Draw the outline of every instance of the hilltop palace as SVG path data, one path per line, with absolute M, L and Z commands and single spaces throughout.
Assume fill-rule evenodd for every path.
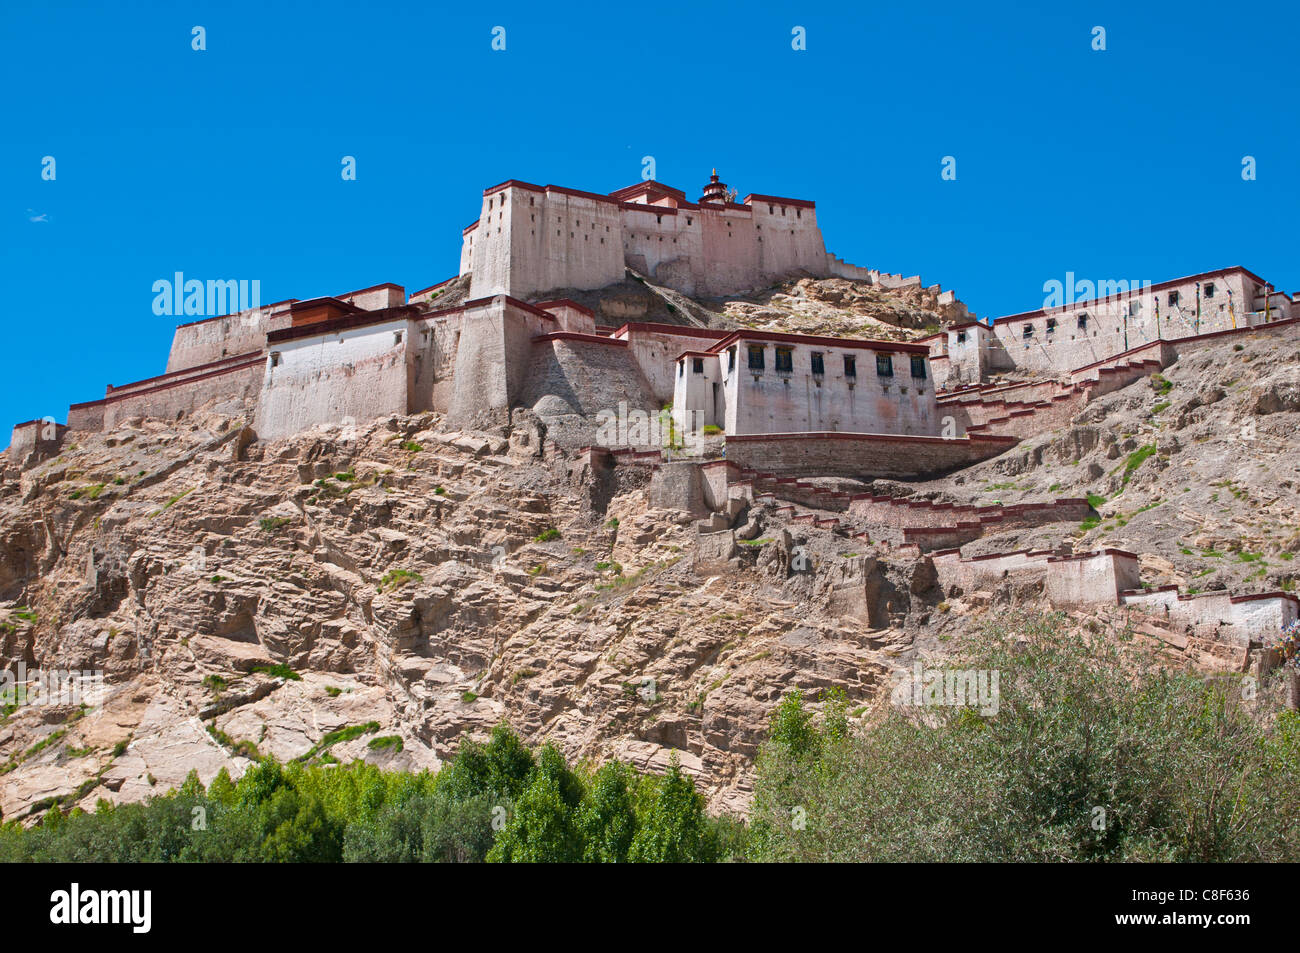
M 572 300 L 632 278 L 655 290 L 706 299 L 761 288 L 794 277 L 842 277 L 886 288 L 921 287 L 921 281 L 850 265 L 825 250 L 813 201 L 758 193 L 737 201 L 715 172 L 697 200 L 653 180 L 601 194 L 511 180 L 484 190 L 478 218 L 463 231 L 459 276 L 410 295 L 393 283 L 197 321 L 177 327 L 163 375 L 108 389 L 102 398 L 70 407 L 66 425 L 37 420 L 15 426 L 8 457 L 11 463 L 54 452 L 66 431 L 107 431 L 143 416 L 175 421 L 206 405 L 251 409 L 251 429 L 261 441 L 284 438 L 318 427 L 435 410 L 459 427 L 492 427 L 530 411 L 549 446 L 588 450 L 594 460 L 640 462 L 657 468 L 659 489 L 673 488 L 690 508 L 719 513 L 767 479 L 792 484 L 799 475 L 908 478 L 938 474 L 998 455 L 1026 437 L 1066 425 L 1090 401 L 1223 336 L 1291 326 L 1299 302 L 1241 266 L 1136 287 L 1093 286 L 1047 309 L 978 322 L 949 293 L 929 288 L 956 322 L 927 338 L 908 343 L 716 328 L 694 323 L 627 322 Z M 671 434 L 721 433 L 726 458 L 674 464 L 662 459 L 663 433 L 620 427 L 615 441 L 600 426 L 612 415 L 633 411 L 654 419 L 671 406 Z M 914 523 L 911 539 L 924 552 L 962 541 L 950 512 L 944 520 Z M 1136 571 L 1127 565 L 1110 571 L 1107 599 L 1113 603 Z M 935 562 L 965 573 L 952 550 Z M 1288 596 L 1279 603 L 1294 620 L 1297 600 Z M 990 375 L 1009 372 L 1015 382 L 990 383 Z M 887 503 L 854 500 L 852 506 L 890 508 Z M 1050 578 L 1068 578 L 1059 565 Z

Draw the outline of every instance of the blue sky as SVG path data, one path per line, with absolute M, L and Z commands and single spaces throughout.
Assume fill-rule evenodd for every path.
M 1241 263 L 1288 292 L 1300 290 L 1294 231 L 1300 211 L 1297 73 L 1289 50 L 1300 20 L 1295 5 L 1097 2 L 1052 4 L 676 3 L 635 4 L 468 3 L 234 2 L 76 4 L 7 0 L 0 9 L 0 66 L 6 114 L 0 164 L 7 370 L 0 380 L 0 428 L 48 414 L 64 420 L 68 403 L 101 397 L 105 387 L 162 373 L 175 321 L 152 314 L 152 282 L 181 270 L 187 277 L 261 279 L 262 302 L 337 293 L 390 280 L 414 291 L 456 273 L 461 229 L 478 215 L 480 190 L 510 177 L 605 192 L 639 180 L 643 155 L 655 156 L 658 179 L 696 195 L 714 165 L 736 189 L 814 199 L 828 249 L 855 264 L 911 274 L 952 289 L 982 318 L 1038 307 L 1053 278 L 1160 280 Z M 339 175 L 345 154 L 358 160 L 355 182 Z M 940 178 L 942 157 L 956 157 L 956 181 Z M 190 49 L 195 24 L 206 28 L 206 51 Z M 506 51 L 490 49 L 494 26 L 506 28 Z M 1257 180 L 1242 181 L 1242 157 L 1256 159 Z M 793 27 L 805 27 L 807 50 L 791 49 Z M 1091 49 L 1094 26 L 1106 28 L 1106 51 Z M 55 157 L 56 180 L 42 181 L 41 161 Z

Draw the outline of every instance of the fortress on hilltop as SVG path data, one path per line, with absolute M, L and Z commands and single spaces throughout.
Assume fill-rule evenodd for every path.
M 752 193 L 737 204 L 715 169 L 697 202 L 690 202 L 683 191 L 649 180 L 603 195 L 549 185 L 543 187 L 513 180 L 485 190 L 479 219 L 463 231 L 460 275 L 472 275 L 470 293 L 474 298 L 501 293 L 524 299 L 561 289 L 598 289 L 622 280 L 628 267 L 688 296 L 718 296 L 762 287 L 790 275 L 834 276 L 891 287 L 920 283 L 920 278 L 905 278 L 851 265 L 825 251 L 813 201 Z M 941 305 L 956 301 L 949 291 L 940 296 Z
M 729 461 L 859 476 L 916 476 L 949 470 L 999 453 L 1036 429 L 1058 424 L 1082 404 L 1218 334 L 1290 321 L 1295 300 L 1241 267 L 1152 285 L 1081 282 L 1095 297 L 985 322 L 974 320 L 950 291 L 926 288 L 956 323 L 911 343 L 790 334 L 679 323 L 620 320 L 563 296 L 615 286 L 631 276 L 655 289 L 703 299 L 757 289 L 793 277 L 839 277 L 887 289 L 921 288 L 921 280 L 850 265 L 825 250 L 813 200 L 750 193 L 740 203 L 714 170 L 698 199 L 653 180 L 603 194 L 511 180 L 484 190 L 478 219 L 464 230 L 459 276 L 412 294 L 392 283 L 200 320 L 177 327 L 163 375 L 105 389 L 104 397 L 71 406 L 64 425 L 48 417 L 15 426 L 8 459 L 51 452 L 67 431 L 103 431 L 140 417 L 176 420 L 206 405 L 248 413 L 257 438 L 268 439 L 390 415 L 436 411 L 465 426 L 505 422 L 523 410 L 535 414 L 552 445 L 656 452 L 673 438 L 721 431 Z M 619 429 L 627 446 L 611 447 L 598 428 L 603 414 L 657 416 L 670 405 L 668 427 Z M 1040 378 L 999 387 L 993 403 L 985 379 L 1008 370 Z
M 68 432 L 109 432 L 150 417 L 174 422 L 204 408 L 247 419 L 250 439 L 272 441 L 320 428 L 344 429 L 376 418 L 436 411 L 458 428 L 511 427 L 538 456 L 565 449 L 594 475 L 619 466 L 648 467 L 648 502 L 700 516 L 697 564 L 724 568 L 736 553 L 735 520 L 755 505 L 790 523 L 871 539 L 886 531 L 931 562 L 944 588 L 980 586 L 987 579 L 1043 577 L 1052 604 L 1141 606 L 1202 632 L 1228 632 L 1247 645 L 1300 616 L 1300 602 L 1291 593 L 1202 594 L 1140 589 L 1137 556 L 1116 549 L 1089 553 L 1030 551 L 963 557 L 959 548 L 987 531 L 1084 518 L 1092 511 L 1087 499 L 981 506 L 845 492 L 802 480 L 806 477 L 907 479 L 940 475 L 1001 454 L 1022 440 L 1068 426 L 1088 403 L 1230 335 L 1294 334 L 1300 301 L 1240 266 L 1158 283 L 1073 281 L 1051 308 L 977 321 L 953 295 L 919 280 L 850 265 L 826 251 L 812 201 L 757 193 L 738 201 L 715 171 L 698 199 L 652 180 L 606 194 L 511 180 L 484 191 L 477 220 L 464 230 L 459 275 L 409 295 L 395 283 L 273 305 L 177 326 L 164 374 L 107 389 L 103 397 L 70 407 L 65 424 L 48 417 L 15 426 L 6 466 L 23 470 L 57 454 Z M 718 326 L 717 314 L 700 318 L 690 300 L 726 296 L 801 277 L 846 279 L 883 289 L 923 289 L 951 321 L 946 328 L 909 343 Z M 628 278 L 679 322 L 632 320 L 616 295 L 586 294 L 628 284 Z

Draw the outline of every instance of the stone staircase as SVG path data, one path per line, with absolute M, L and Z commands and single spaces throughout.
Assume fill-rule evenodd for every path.
M 1160 360 L 1149 358 L 1120 361 L 1113 366 L 1087 369 L 1087 374 L 1069 382 L 1053 380 L 977 386 L 940 396 L 936 401 L 941 416 L 954 416 L 960 431 L 970 434 L 986 434 L 1026 438 L 1064 426 L 1090 402 L 1100 396 L 1122 388 L 1159 370 L 1164 366 Z
M 1039 503 L 977 506 L 833 490 L 795 479 L 743 469 L 727 489 L 733 500 L 742 499 L 772 508 L 772 514 L 793 524 L 805 524 L 843 532 L 849 536 L 866 539 L 892 539 L 904 545 L 913 545 L 923 552 L 960 545 L 1004 529 L 1038 526 L 1053 522 L 1079 522 L 1092 512 L 1086 499 L 1068 498 Z

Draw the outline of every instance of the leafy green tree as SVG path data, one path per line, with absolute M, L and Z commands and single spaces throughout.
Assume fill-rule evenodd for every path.
M 626 862 L 636 832 L 637 822 L 631 792 L 631 769 L 619 762 L 609 761 L 596 772 L 578 812 L 576 826 L 584 844 L 582 860 L 589 862 Z
M 532 862 L 555 863 L 577 862 L 582 858 L 582 842 L 574 823 L 574 812 L 564 800 L 559 782 L 547 774 L 539 773 L 518 800 L 513 813 L 487 856 L 488 862 L 521 863 Z
M 821 737 L 812 724 L 812 715 L 804 708 L 802 690 L 795 689 L 783 697 L 771 716 L 770 735 L 771 742 L 782 746 L 794 757 L 815 757 L 820 748 Z
M 239 780 L 235 787 L 235 801 L 240 804 L 257 806 L 267 800 L 285 783 L 284 770 L 280 764 L 273 756 L 252 765 Z
M 224 804 L 233 804 L 236 794 L 234 785 L 226 768 L 222 766 L 208 788 L 208 796 L 212 801 Z
M 329 820 L 319 797 L 302 795 L 290 786 L 280 786 L 261 804 L 265 834 L 262 844 L 263 860 L 274 862 L 331 862 L 340 860 L 342 855 L 342 831 L 339 825 Z
M 582 801 L 585 794 L 585 788 L 581 779 L 570 769 L 564 756 L 552 743 L 548 742 L 539 750 L 530 781 L 540 777 L 545 777 L 555 782 L 565 805 L 571 810 L 576 809 Z
M 464 740 L 455 758 L 439 775 L 438 786 L 452 797 L 458 799 L 487 794 L 513 800 L 520 796 L 528 782 L 534 766 L 533 755 L 504 721 L 495 726 L 487 744 Z
M 628 859 L 632 862 L 680 863 L 687 862 L 713 862 L 717 853 L 716 832 L 708 821 L 703 797 L 695 789 L 693 780 L 682 772 L 677 758 L 674 753 L 667 773 L 657 786 L 645 813 L 639 819 L 639 824 L 629 849 Z

